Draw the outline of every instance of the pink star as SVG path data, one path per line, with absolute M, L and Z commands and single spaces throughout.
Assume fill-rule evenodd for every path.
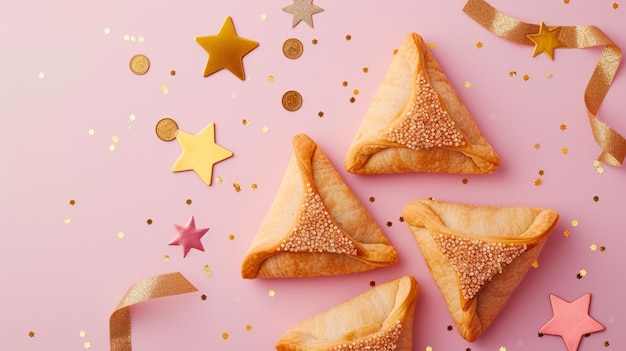
M 566 345 L 568 351 L 576 351 L 580 343 L 582 336 L 586 334 L 604 330 L 604 326 L 598 322 L 589 315 L 589 309 L 591 294 L 587 293 L 571 303 L 562 299 L 556 295 L 550 294 L 550 300 L 553 312 L 553 317 L 540 329 L 540 333 L 552 335 L 558 335 L 562 337 Z
M 196 229 L 193 215 L 189 220 L 187 224 L 183 226 L 175 224 L 174 225 L 178 233 L 175 238 L 170 241 L 169 245 L 178 245 L 183 247 L 184 254 L 183 257 L 187 257 L 186 256 L 192 247 L 201 251 L 204 251 L 204 249 L 200 239 L 210 228 L 206 228 Z

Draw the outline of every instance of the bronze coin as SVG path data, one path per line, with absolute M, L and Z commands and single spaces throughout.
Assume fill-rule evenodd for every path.
M 287 58 L 292 59 L 296 59 L 300 57 L 302 55 L 303 51 L 303 46 L 302 42 L 295 38 L 288 38 L 283 44 L 283 48 L 282 46 L 283 53 Z
M 142 75 L 146 73 L 149 69 L 150 65 L 150 62 L 146 55 L 141 54 L 137 54 L 132 57 L 129 64 L 130 68 L 130 70 L 134 73 L 138 75 Z
M 291 90 L 283 94 L 282 99 L 282 104 L 284 108 L 288 111 L 297 111 L 302 105 L 303 99 L 301 95 L 301 94 L 296 91 Z
M 157 122 L 155 129 L 157 134 L 158 138 L 164 141 L 171 141 L 175 139 L 177 134 L 178 129 L 178 125 L 173 119 L 169 118 L 163 118 Z

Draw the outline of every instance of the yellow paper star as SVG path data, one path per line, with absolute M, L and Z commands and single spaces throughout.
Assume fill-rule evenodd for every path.
M 233 156 L 232 152 L 215 143 L 215 124 L 211 123 L 198 133 L 194 135 L 178 130 L 176 139 L 179 143 L 182 149 L 182 153 L 172 168 L 173 172 L 193 170 L 207 185 L 211 185 L 212 181 L 212 173 L 214 164 L 224 160 Z
M 535 34 L 527 35 L 527 38 L 531 40 L 535 45 L 534 50 L 532 56 L 534 57 L 544 52 L 550 59 L 550 60 L 554 60 L 554 49 L 559 48 L 565 46 L 559 41 L 558 36 L 560 31 L 560 27 L 558 26 L 553 29 L 549 29 L 542 20 L 540 26 L 539 33 Z
M 325 10 L 313 4 L 313 0 L 293 0 L 293 4 L 283 8 L 282 10 L 293 15 L 292 28 L 294 27 L 302 21 L 306 22 L 312 29 L 314 27 L 312 17 L 315 14 Z
M 218 34 L 211 36 L 200 36 L 195 38 L 196 42 L 202 46 L 209 56 L 204 72 L 204 78 L 225 68 L 242 80 L 246 79 L 243 64 L 243 57 L 258 46 L 258 42 L 252 40 L 237 36 L 231 17 L 227 17 Z

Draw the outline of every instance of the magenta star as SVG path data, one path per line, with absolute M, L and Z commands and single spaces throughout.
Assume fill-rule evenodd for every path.
M 538 332 L 551 335 L 558 335 L 562 337 L 566 345 L 568 351 L 576 351 L 580 343 L 582 337 L 586 334 L 604 330 L 604 326 L 598 322 L 589 315 L 589 310 L 591 295 L 589 292 L 570 303 L 555 295 L 550 294 L 550 300 L 553 312 L 553 316 Z
M 178 245 L 183 247 L 184 254 L 183 257 L 186 257 L 191 248 L 194 248 L 201 251 L 204 251 L 204 249 L 200 239 L 210 228 L 204 228 L 196 229 L 194 217 L 192 216 L 186 225 L 182 226 L 175 224 L 174 225 L 178 233 L 175 238 L 170 241 L 169 245 Z

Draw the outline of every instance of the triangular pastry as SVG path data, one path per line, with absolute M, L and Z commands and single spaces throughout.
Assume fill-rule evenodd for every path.
M 337 275 L 364 271 L 395 264 L 397 260 L 397 252 L 363 206 L 348 187 L 317 144 L 305 134 L 299 134 L 293 138 L 294 155 L 288 165 L 284 178 L 266 217 L 262 224 L 245 257 L 242 266 L 242 278 L 307 277 L 325 275 Z
M 368 350 L 393 351 L 411 351 L 415 305 L 418 293 L 418 284 L 412 276 L 405 276 L 377 286 L 325 312 L 319 314 L 292 327 L 280 338 L 276 345 L 277 351 L 363 351 Z
M 558 213 L 552 210 L 539 208 L 484 206 L 439 202 L 432 200 L 417 200 L 406 205 L 403 210 L 403 217 L 415 239 L 434 280 L 440 291 L 461 336 L 468 341 L 474 341 L 490 324 L 505 305 L 508 299 L 539 255 L 553 227 L 558 219 Z
M 345 161 L 345 169 L 351 173 L 364 174 L 373 174 L 415 172 L 430 172 L 476 174 L 491 173 L 495 171 L 499 163 L 499 157 L 484 137 L 433 56 L 426 48 L 422 38 L 417 33 L 411 33 L 405 39 L 397 52 L 362 121 L 349 147 Z

